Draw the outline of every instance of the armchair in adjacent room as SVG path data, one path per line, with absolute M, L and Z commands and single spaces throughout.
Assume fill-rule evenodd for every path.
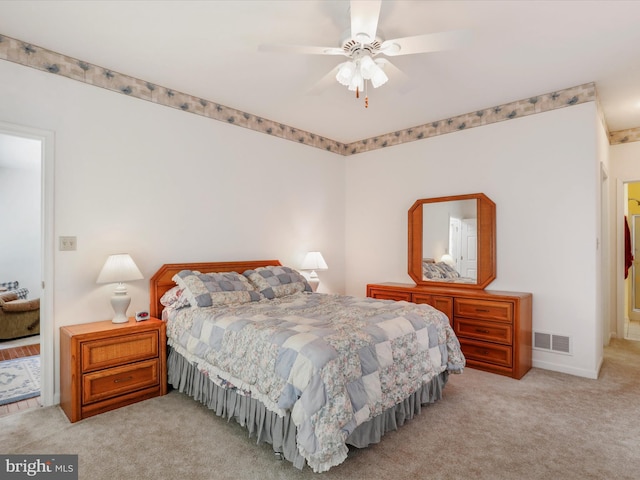
M 19 298 L 15 291 L 8 291 L 4 292 L 0 292 L 0 340 L 7 340 L 39 334 L 40 332 L 40 299 L 33 299 Z

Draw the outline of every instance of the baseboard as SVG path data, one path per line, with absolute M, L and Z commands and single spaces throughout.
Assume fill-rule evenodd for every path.
M 592 379 L 597 379 L 598 377 L 599 371 L 602 364 L 602 358 L 596 370 L 590 370 L 572 367 L 556 364 L 550 362 L 538 361 L 534 360 L 532 363 L 533 367 L 572 375 Z

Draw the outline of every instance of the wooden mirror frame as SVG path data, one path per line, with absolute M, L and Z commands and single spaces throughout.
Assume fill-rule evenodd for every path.
M 408 215 L 408 273 L 417 285 L 442 288 L 483 289 L 496 278 L 496 226 L 495 203 L 482 193 L 422 199 L 417 200 L 409 210 Z M 477 203 L 477 232 L 478 266 L 476 284 L 445 282 L 440 282 L 436 280 L 424 280 L 422 266 L 423 254 L 422 250 L 423 240 L 423 205 L 431 203 L 464 200 L 475 199 Z

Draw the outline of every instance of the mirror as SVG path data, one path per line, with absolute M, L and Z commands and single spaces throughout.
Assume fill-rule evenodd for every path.
M 496 276 L 495 229 L 495 203 L 481 193 L 416 200 L 409 211 L 408 226 L 409 240 L 408 273 L 418 285 L 439 286 L 481 289 L 485 288 Z

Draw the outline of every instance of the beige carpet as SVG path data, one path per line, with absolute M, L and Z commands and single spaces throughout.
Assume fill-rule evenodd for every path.
M 605 349 L 605 362 L 598 381 L 533 368 L 521 381 L 470 369 L 449 379 L 443 400 L 428 408 L 398 431 L 387 434 L 381 443 L 362 450 L 353 450 L 343 464 L 323 474 L 297 470 L 287 462 L 277 460 L 269 446 L 258 446 L 239 425 L 216 417 L 204 407 L 176 392 L 71 424 L 57 406 L 28 411 L 0 419 L 0 443 L 3 453 L 79 453 L 79 478 L 88 480 L 153 479 L 349 479 L 503 479 L 516 480 L 539 479 L 640 479 L 640 343 L 618 340 Z

